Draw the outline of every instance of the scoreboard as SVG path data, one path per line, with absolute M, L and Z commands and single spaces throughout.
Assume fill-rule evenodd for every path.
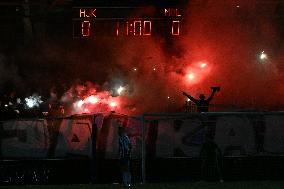
M 182 24 L 183 12 L 181 8 L 172 6 L 159 7 L 142 5 L 144 6 L 74 6 L 72 11 L 73 27 L 73 38 L 85 38 L 94 39 L 103 36 L 124 37 L 122 36 L 140 37 L 163 36 L 178 36 L 182 34 Z

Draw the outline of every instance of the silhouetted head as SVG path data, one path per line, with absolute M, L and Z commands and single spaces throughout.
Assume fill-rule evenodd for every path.
M 202 101 L 203 100 L 205 99 L 205 95 L 204 94 L 200 94 L 199 97 Z
M 121 136 L 125 134 L 125 128 L 123 127 L 118 127 L 118 135 Z

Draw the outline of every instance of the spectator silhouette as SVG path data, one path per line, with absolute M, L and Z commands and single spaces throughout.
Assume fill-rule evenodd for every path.
M 213 98 L 216 92 L 220 90 L 220 88 L 218 87 L 211 87 L 212 91 L 212 92 L 208 99 L 205 99 L 205 95 L 204 94 L 200 94 L 199 97 L 199 99 L 196 99 L 190 95 L 185 92 L 183 92 L 183 95 L 187 96 L 191 101 L 195 103 L 197 107 L 197 111 L 200 112 L 208 112 L 209 106 L 209 104 Z
M 222 153 L 220 149 L 215 142 L 211 134 L 207 133 L 206 136 L 205 141 L 202 146 L 200 153 L 201 161 L 201 176 L 202 180 L 207 181 L 218 181 L 223 182 L 221 175 L 221 167 L 220 169 L 222 162 Z

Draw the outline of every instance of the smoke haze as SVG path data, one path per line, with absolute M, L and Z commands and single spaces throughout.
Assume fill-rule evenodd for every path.
M 255 1 L 238 2 L 233 0 L 224 2 L 208 1 L 191 1 L 185 9 L 181 26 L 181 35 L 166 39 L 160 36 L 153 36 L 145 38 L 118 38 L 104 37 L 87 41 L 77 41 L 70 36 L 54 38 L 48 38 L 40 44 L 30 47 L 17 49 L 14 61 L 8 60 L 11 55 L 2 54 L 0 58 L 0 83 L 1 89 L 4 94 L 7 83 L 26 95 L 30 95 L 36 91 L 47 99 L 51 98 L 51 91 L 60 99 L 67 99 L 66 94 L 71 91 L 79 97 L 84 97 L 88 95 L 95 95 L 107 91 L 104 95 L 119 99 L 121 107 L 117 110 L 122 113 L 137 114 L 145 112 L 181 112 L 186 99 L 182 95 L 183 90 L 197 98 L 201 92 L 210 96 L 210 86 L 221 86 L 221 91 L 214 97 L 213 104 L 223 105 L 232 110 L 232 106 L 247 109 L 277 109 L 279 105 L 283 104 L 283 70 L 280 69 L 284 59 L 282 54 L 283 48 L 283 29 L 277 15 L 278 8 L 273 5 L 266 5 L 264 10 L 274 16 L 270 17 L 259 14 L 261 6 L 255 6 Z M 115 90 L 120 86 L 126 86 L 127 90 L 120 96 L 115 95 Z M 84 86 L 87 94 L 78 95 L 78 90 L 71 90 L 77 86 Z M 261 60 L 259 56 L 264 51 L 268 55 L 267 59 Z

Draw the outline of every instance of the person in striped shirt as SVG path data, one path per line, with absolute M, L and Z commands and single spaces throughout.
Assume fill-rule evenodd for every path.
M 131 149 L 131 144 L 129 138 L 126 133 L 124 127 L 120 127 L 118 128 L 119 142 L 119 155 L 120 161 L 119 159 L 120 164 L 120 168 L 122 176 L 123 183 L 126 187 L 130 187 L 131 185 L 131 178 L 130 167 Z

